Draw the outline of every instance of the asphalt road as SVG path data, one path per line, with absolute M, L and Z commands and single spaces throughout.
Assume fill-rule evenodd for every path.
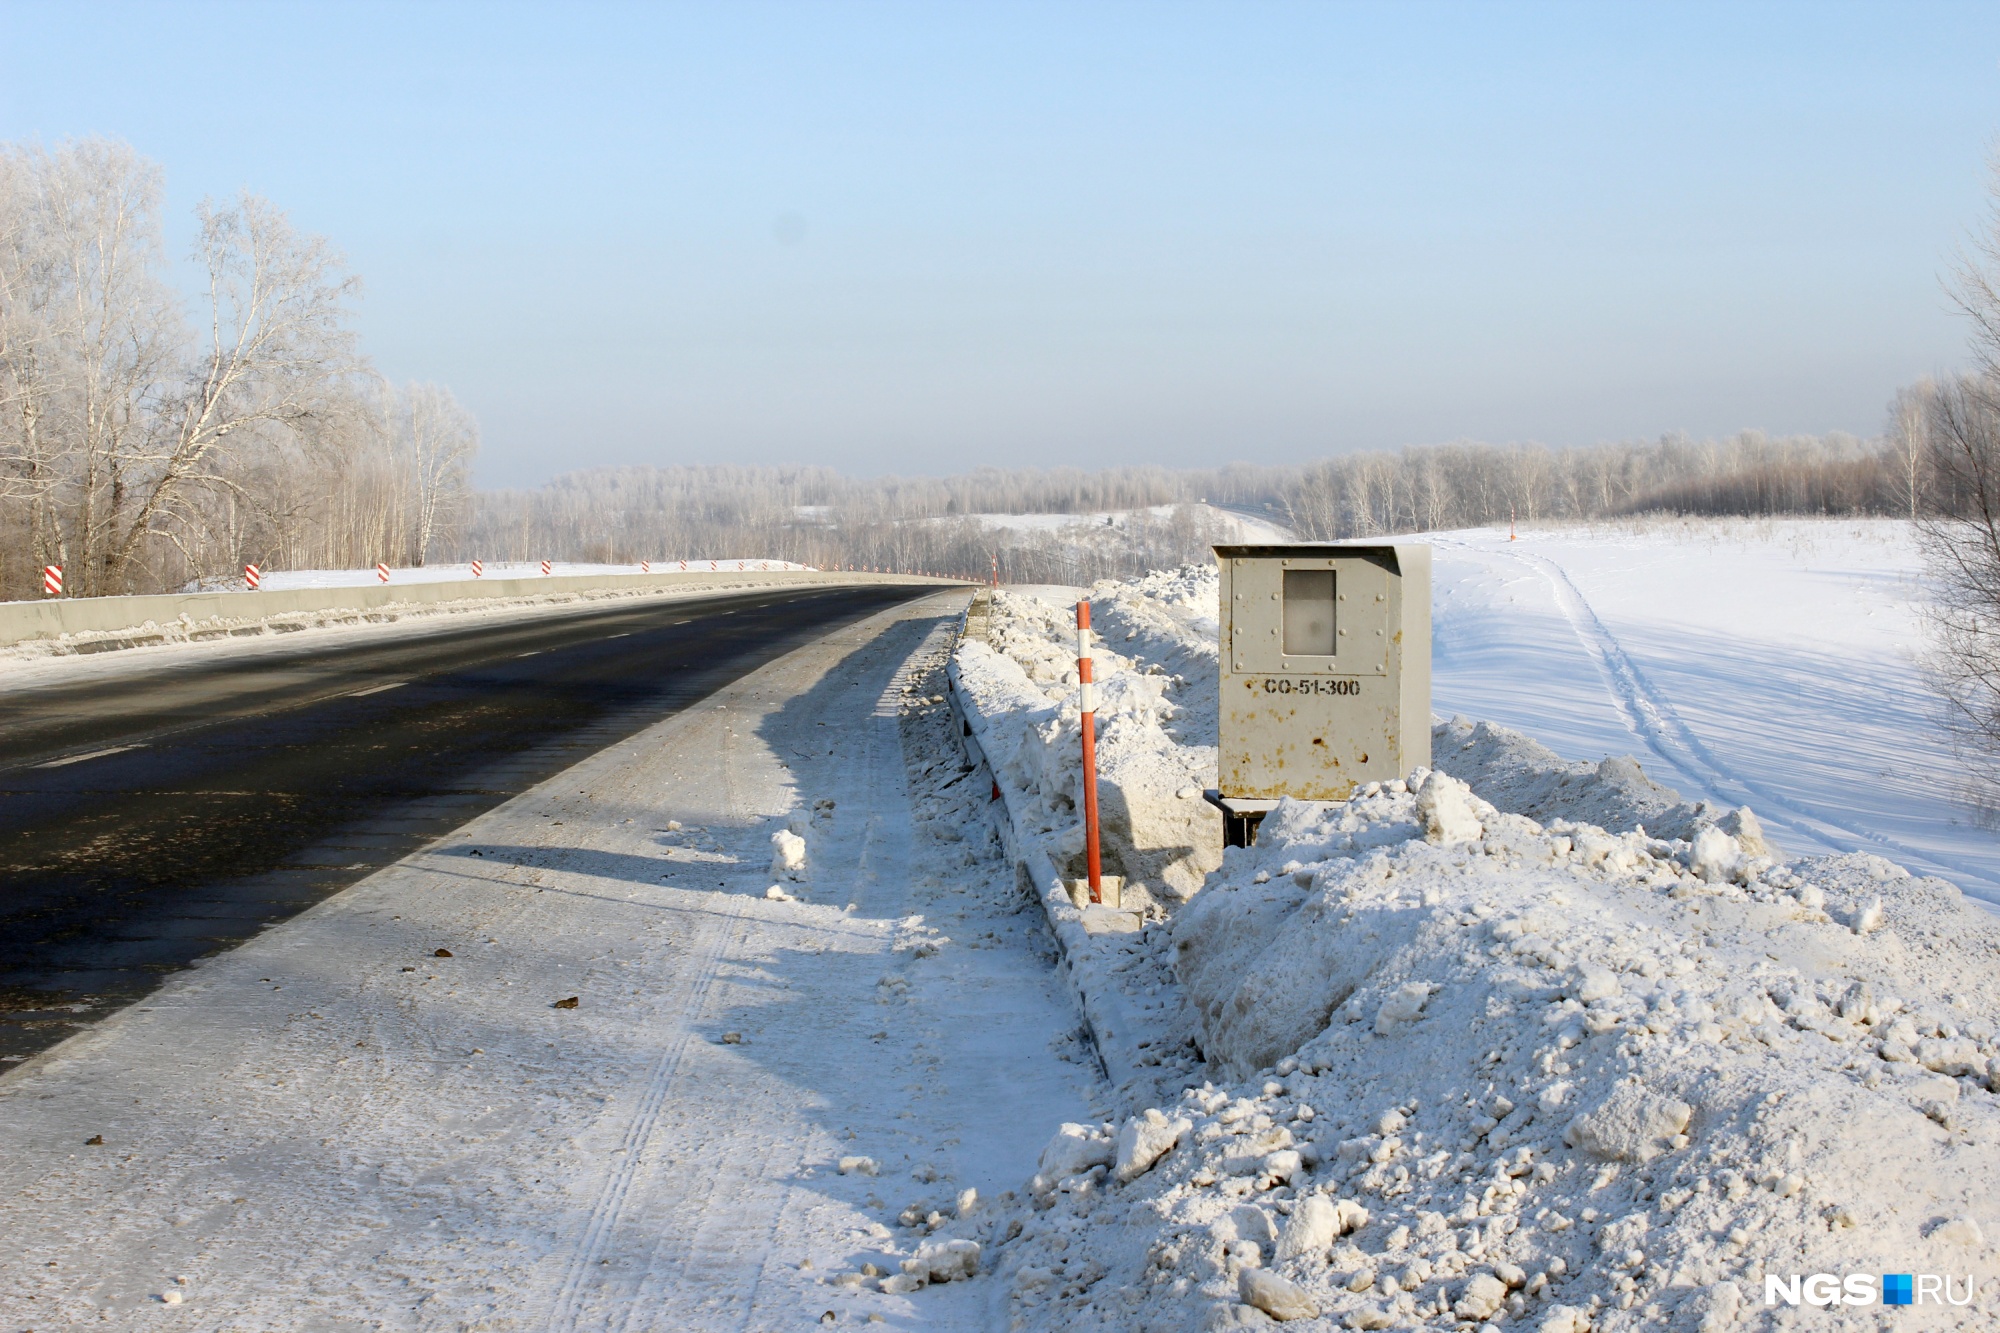
M 167 974 L 290 917 L 495 805 L 830 629 L 933 589 L 889 586 L 744 594 L 693 601 L 619 605 L 373 641 L 364 633 L 302 646 L 296 654 L 158 656 L 147 673 L 0 692 L 0 1060 L 13 1063 L 149 992 Z

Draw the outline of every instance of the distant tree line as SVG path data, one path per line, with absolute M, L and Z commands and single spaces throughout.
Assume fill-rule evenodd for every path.
M 1916 511 L 1906 459 L 1908 442 L 1894 431 L 1874 442 L 1843 434 L 1773 438 L 1752 430 L 1721 441 L 1670 435 L 1651 443 L 1621 442 L 1558 450 L 1534 444 L 1496 446 L 1469 442 L 1347 455 L 1306 466 L 1281 498 L 1294 528 L 1313 539 L 1327 540 L 1521 522 L 1576 521 L 1646 513 L 1717 515 L 1905 515 Z
M 1133 573 L 1165 563 L 1207 558 L 1209 546 L 1228 534 L 1211 514 L 1188 501 L 1205 498 L 1193 473 L 1147 467 L 1083 471 L 986 470 L 954 477 L 853 479 L 825 468 L 721 466 L 600 468 L 561 476 L 536 489 L 478 493 L 462 545 L 464 554 L 500 559 L 558 558 L 610 562 L 745 557 L 783 558 L 815 566 L 986 573 L 997 563 L 1003 580 L 1072 582 Z M 995 528 L 978 515 L 1079 515 L 1118 512 L 1116 521 L 1076 522 L 1045 528 Z
M 250 194 L 197 209 L 193 300 L 176 284 L 161 230 L 161 170 L 120 143 L 92 138 L 55 147 L 0 143 L 0 598 L 37 595 L 43 566 L 61 566 L 68 592 L 84 595 L 153 591 L 239 575 L 244 562 L 273 567 L 421 562 L 453 541 L 466 512 L 476 425 L 445 389 L 432 385 L 389 386 L 370 371 L 347 321 L 356 284 L 326 240 L 299 232 L 273 203 Z
M 1233 466 L 1219 469 L 1115 468 L 1095 472 L 988 469 L 942 479 L 852 479 L 825 468 L 728 466 L 598 469 L 563 475 L 536 489 L 478 493 L 461 552 L 505 559 L 561 558 L 612 562 L 761 555 L 820 565 L 984 571 L 997 559 L 1003 578 L 1071 582 L 1203 558 L 1227 530 L 1200 502 L 1281 523 L 1309 540 L 1332 540 L 1505 523 L 1585 520 L 1649 512 L 1761 515 L 1914 515 L 1931 474 L 1907 432 L 1909 407 L 1937 391 L 1927 383 L 1900 396 L 1886 437 L 1869 443 L 1847 435 L 1773 439 L 1752 431 L 1721 441 L 1677 437 L 1567 449 L 1469 442 L 1344 455 L 1301 466 Z M 1124 511 L 1119 522 L 997 530 L 974 515 L 1086 514 Z

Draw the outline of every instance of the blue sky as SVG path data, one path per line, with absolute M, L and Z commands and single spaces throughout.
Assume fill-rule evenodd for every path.
M 37 5 L 0 0 L 0 139 L 120 136 L 165 167 L 177 243 L 196 199 L 251 187 L 339 244 L 367 285 L 357 324 L 384 374 L 448 383 L 483 421 L 482 484 L 527 484 L 580 465 L 706 461 L 818 462 L 857 472 L 943 473 L 980 465 L 1277 461 L 1464 437 L 1569 444 L 1666 433 L 1877 431 L 1897 385 L 1960 363 L 1963 335 L 1940 278 L 1985 215 L 1987 157 L 2000 130 L 2000 6 L 1112 4 Z

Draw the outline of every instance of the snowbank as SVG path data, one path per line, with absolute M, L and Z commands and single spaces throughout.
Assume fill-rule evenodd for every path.
M 1500 810 L 1542 819 L 1565 818 L 1623 831 L 1640 826 L 1661 837 L 1692 839 L 1706 825 L 1716 824 L 1740 839 L 1753 856 L 1770 852 L 1761 825 L 1747 806 L 1731 811 L 1708 802 L 1684 802 L 1679 793 L 1652 780 L 1630 756 L 1609 756 L 1596 765 L 1566 761 L 1529 737 L 1503 727 L 1456 717 L 1433 728 L 1432 753 L 1435 766 L 1468 784 Z
M 1079 764 L 1080 739 L 1073 614 L 1062 596 L 1041 597 L 1000 590 L 973 610 L 985 636 L 961 642 L 949 673 L 971 751 L 989 767 L 997 796 L 994 819 L 1007 852 L 1046 914 L 1061 948 L 1060 966 L 1077 996 L 1108 1078 L 1135 1098 L 1180 1085 L 1195 1063 L 1193 1033 L 1168 964 L 1167 910 L 1194 895 L 1221 860 L 1219 817 L 1199 796 L 1214 780 L 1215 579 L 1192 569 L 1099 588 L 1097 649 L 1099 801 L 1104 872 L 1121 883 L 1116 907 L 1077 902 L 1069 888 L 1085 876 Z
M 1219 821 L 1199 792 L 1215 781 L 1216 583 L 1213 571 L 1187 569 L 1127 583 L 1104 583 L 1093 591 L 1100 817 L 1106 873 L 1122 876 L 1141 909 L 1190 897 L 1220 862 Z M 956 654 L 956 678 L 972 707 L 989 725 L 987 753 L 1003 786 L 1027 798 L 1013 816 L 1049 840 L 1057 866 L 1081 876 L 1080 713 L 1072 611 L 1049 601 L 1002 591 L 993 594 L 987 642 L 967 641 Z
M 1435 731 L 1436 772 L 1367 787 L 1346 803 L 1286 803 L 1265 822 L 1257 847 L 1230 850 L 1196 887 L 1164 877 L 1155 910 L 1171 918 L 1120 940 L 1127 973 L 1171 973 L 1208 1080 L 1100 1125 L 1063 1125 L 1017 1209 L 986 1221 L 984 1264 L 1009 1286 L 1016 1328 L 1158 1329 L 1247 1327 L 1275 1319 L 1366 1328 L 1517 1322 L 1552 1333 L 1663 1327 L 1714 1330 L 1765 1322 L 1766 1275 L 1944 1273 L 1984 1311 L 2000 1300 L 2000 1213 L 1985 1186 L 2000 1166 L 1999 927 L 1952 888 L 1863 853 L 1784 860 L 1749 812 L 1685 802 L 1627 759 L 1572 766 L 1515 732 L 1453 720 Z M 1212 772 L 1213 720 L 1196 714 L 1200 661 L 1213 668 L 1213 574 L 1184 571 L 1091 591 L 1111 652 L 1098 658 L 1117 751 L 1134 776 L 1106 767 L 1142 827 L 1186 800 L 1150 774 Z M 1073 692 L 1060 613 L 998 597 L 987 643 L 961 646 L 958 680 L 1015 821 L 1060 844 L 1073 816 Z M 1972 1311 L 1931 1304 L 1898 1312 L 1899 1327 L 1961 1327 Z M 1876 1322 L 1879 1308 L 1813 1310 L 1815 1320 Z

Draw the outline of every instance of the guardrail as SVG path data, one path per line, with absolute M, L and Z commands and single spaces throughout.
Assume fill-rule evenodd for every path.
M 0 647 L 44 641 L 76 640 L 76 652 L 228 636 L 285 617 L 351 613 L 351 618 L 382 619 L 447 603 L 536 599 L 597 594 L 695 593 L 761 587 L 899 584 L 964 586 L 959 580 L 919 575 L 892 575 L 834 571 L 732 571 L 715 573 L 668 573 L 532 577 L 268 591 L 234 591 L 90 598 L 51 598 L 45 601 L 0 603 Z

